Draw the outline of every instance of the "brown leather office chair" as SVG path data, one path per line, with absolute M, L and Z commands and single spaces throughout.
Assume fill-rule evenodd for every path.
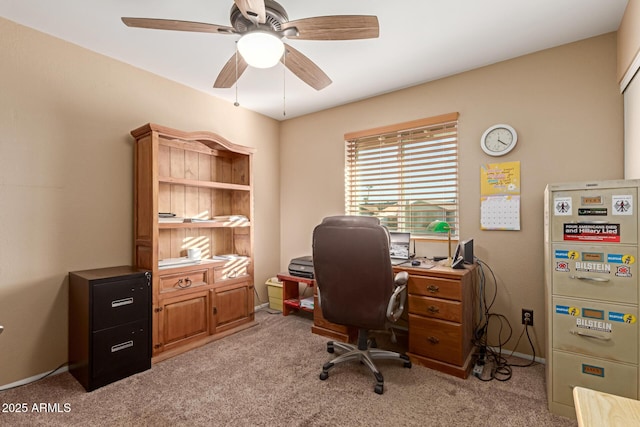
M 334 323 L 358 328 L 358 345 L 332 341 L 327 342 L 327 351 L 332 354 L 336 348 L 345 352 L 323 366 L 320 380 L 328 379 L 328 372 L 335 364 L 352 360 L 359 361 L 368 366 L 376 378 L 375 392 L 382 395 L 384 388 L 383 376 L 374 364 L 373 359 L 396 359 L 402 361 L 407 368 L 411 368 L 411 362 L 406 355 L 374 348 L 375 344 L 369 340 L 368 331 L 373 330 L 383 330 L 389 322 L 395 322 L 401 316 L 404 306 L 408 276 L 406 272 L 398 273 L 394 279 L 389 250 L 389 235 L 385 227 L 381 226 L 377 218 L 356 216 L 336 216 L 325 218 L 313 231 L 313 258 L 315 279 L 318 287 L 319 304 L 326 320 Z

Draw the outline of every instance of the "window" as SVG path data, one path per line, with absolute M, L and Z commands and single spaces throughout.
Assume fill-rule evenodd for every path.
M 446 221 L 450 225 L 452 237 L 458 237 L 458 151 L 457 130 L 458 112 L 390 126 L 346 134 L 345 189 L 345 212 L 349 215 L 366 215 L 378 217 L 389 230 L 409 232 L 414 236 L 434 235 L 426 230 L 428 225 L 436 220 Z

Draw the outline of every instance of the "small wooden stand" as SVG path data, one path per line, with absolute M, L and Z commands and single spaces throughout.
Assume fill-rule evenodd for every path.
M 329 322 L 323 317 L 317 294 L 317 288 L 315 285 L 315 280 L 291 275 L 285 273 L 277 274 L 278 279 L 282 282 L 283 315 L 286 316 L 296 310 L 313 311 L 314 323 L 312 327 L 312 332 L 329 338 L 344 342 L 355 342 L 357 335 L 357 329 Z M 299 283 L 304 283 L 310 286 L 314 287 L 314 309 L 310 310 L 300 306 L 299 297 Z

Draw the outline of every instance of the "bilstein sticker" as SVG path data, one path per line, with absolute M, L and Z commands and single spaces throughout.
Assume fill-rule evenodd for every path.
M 578 317 L 576 320 L 576 325 L 578 328 L 601 332 L 612 333 L 612 323 L 597 320 Z
M 580 309 L 576 307 L 560 305 L 556 305 L 556 312 L 557 314 L 561 314 L 575 316 L 579 316 L 580 314 Z
M 608 318 L 610 321 L 629 324 L 635 324 L 637 320 L 636 316 L 632 314 L 626 313 L 627 314 L 624 313 L 610 312 Z

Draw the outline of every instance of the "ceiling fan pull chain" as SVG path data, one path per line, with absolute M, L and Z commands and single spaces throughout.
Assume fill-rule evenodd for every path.
M 238 101 L 238 57 L 237 40 L 236 42 L 235 63 L 235 99 L 234 106 L 238 107 L 240 105 Z
M 283 108 L 283 117 L 286 117 L 286 62 L 287 52 L 285 48 L 285 52 L 283 56 Z

